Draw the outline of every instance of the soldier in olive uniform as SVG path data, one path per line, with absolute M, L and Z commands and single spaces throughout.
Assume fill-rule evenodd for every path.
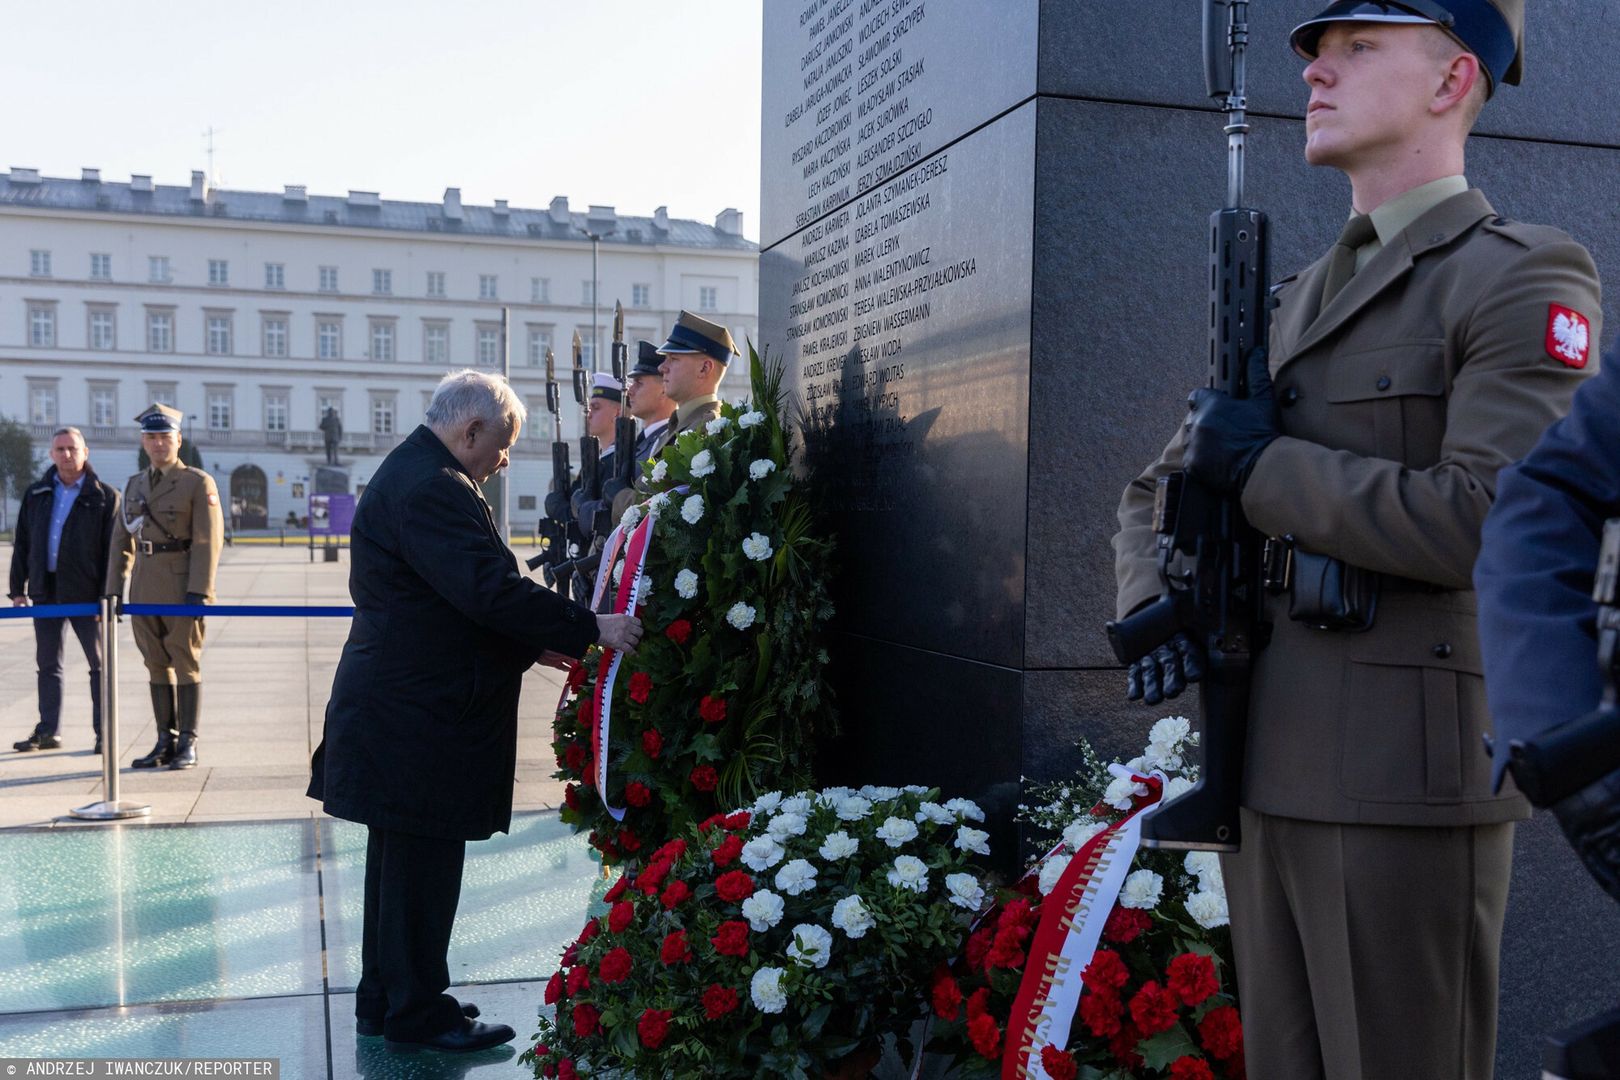
M 718 417 L 720 410 L 718 388 L 732 357 L 741 353 L 727 328 L 683 310 L 658 353 L 664 357 L 659 369 L 664 379 L 664 393 L 678 406 L 667 426 L 648 448 L 647 458 L 656 458 L 665 445 L 680 435 Z
M 1117 606 L 1122 617 L 1160 594 L 1152 517 L 1156 479 L 1180 468 L 1209 489 L 1236 494 L 1251 525 L 1302 550 L 1373 574 L 1382 585 L 1371 626 L 1358 633 L 1324 630 L 1291 618 L 1290 601 L 1310 594 L 1303 581 L 1265 603 L 1273 637 L 1254 663 L 1239 853 L 1223 857 L 1251 1078 L 1490 1077 L 1494 1066 L 1499 960 L 1515 820 L 1529 816 L 1526 801 L 1508 785 L 1498 794 L 1480 740 L 1488 725 L 1471 573 L 1500 469 L 1526 453 L 1594 368 L 1600 316 L 1598 276 L 1589 254 L 1560 230 L 1505 220 L 1463 176 L 1465 138 L 1486 98 L 1503 84 L 1520 82 L 1523 0 L 1427 0 L 1388 4 L 1341 0 L 1293 32 L 1310 93 L 1305 129 L 1307 162 L 1339 168 L 1350 178 L 1353 213 L 1338 246 L 1303 271 L 1278 283 L 1268 355 L 1251 366 L 1252 397 L 1240 401 L 1212 389 L 1195 391 L 1187 424 L 1122 497 L 1116 538 Z M 1180 690 L 1187 640 L 1179 640 L 1132 672 L 1132 692 L 1153 700 Z
M 121 597 L 128 577 L 130 604 L 203 604 L 211 601 L 223 539 L 223 525 L 217 486 L 205 471 L 188 467 L 179 459 L 181 413 L 157 403 L 137 417 L 150 467 L 128 479 L 121 512 L 114 524 L 108 579 L 110 595 Z M 204 619 L 199 616 L 133 616 L 134 637 L 148 669 L 158 740 L 150 753 L 131 762 L 134 768 L 193 768 L 197 763 L 198 718 L 200 705 L 200 658 L 204 637 Z

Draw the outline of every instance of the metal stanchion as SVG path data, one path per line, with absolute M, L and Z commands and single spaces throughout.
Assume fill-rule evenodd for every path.
M 118 760 L 119 753 L 117 679 L 117 599 L 105 596 L 102 600 L 101 623 L 102 642 L 101 693 L 103 709 L 102 729 L 104 800 L 71 810 L 72 817 L 89 820 L 117 820 L 151 815 L 151 806 L 125 801 L 120 798 Z

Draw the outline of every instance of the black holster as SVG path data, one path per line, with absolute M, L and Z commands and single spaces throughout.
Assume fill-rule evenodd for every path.
M 1265 556 L 1266 586 L 1272 593 L 1289 592 L 1289 618 L 1316 629 L 1335 632 L 1355 633 L 1369 631 L 1374 626 L 1380 589 L 1379 575 L 1375 572 L 1349 564 L 1343 560 L 1308 551 L 1297 544 L 1292 536 L 1267 539 Z

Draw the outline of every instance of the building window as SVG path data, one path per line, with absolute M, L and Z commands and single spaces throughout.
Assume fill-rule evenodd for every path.
M 110 387 L 93 387 L 90 391 L 90 416 L 92 425 L 98 427 L 112 427 L 117 423 L 116 390 Z
M 174 351 L 173 316 L 172 312 L 161 312 L 149 311 L 147 315 L 147 343 L 149 352 L 160 353 L 169 353 Z
M 92 253 L 90 257 L 91 262 L 90 269 L 90 277 L 95 280 L 110 281 L 112 276 L 111 263 L 111 255 L 104 253 Z
M 56 315 L 54 306 L 47 304 L 32 304 L 28 306 L 29 320 L 29 342 L 32 347 L 54 347 L 56 343 Z
M 30 275 L 34 277 L 51 277 L 51 251 L 36 249 L 30 251 Z
M 645 308 L 650 307 L 650 284 L 633 284 L 632 289 L 632 307 Z
M 393 396 L 380 394 L 372 396 L 371 405 L 372 433 L 378 435 L 392 435 L 395 430 L 395 400 Z
M 484 300 L 493 300 L 498 298 L 498 277 L 494 275 L 479 275 L 479 299 Z
M 718 311 L 718 288 L 714 286 L 699 286 L 699 309 L 703 311 Z
M 541 277 L 533 277 L 531 281 L 531 303 L 549 304 L 549 279 Z
M 212 355 L 229 355 L 233 354 L 232 331 L 232 319 L 230 315 L 211 314 L 206 316 L 206 351 Z
M 210 431 L 228 431 L 232 429 L 233 409 L 233 396 L 230 391 L 210 390 L 207 396 L 207 426 Z
M 284 264 L 278 263 L 265 263 L 265 289 L 280 290 L 285 288 L 284 271 Z
M 595 294 L 596 290 L 594 281 L 590 279 L 586 279 L 582 281 L 582 304 L 587 305 L 595 304 Z
M 264 397 L 264 429 L 268 432 L 284 432 L 288 430 L 289 409 L 288 400 L 284 393 L 266 393 Z
M 228 269 L 228 261 L 221 259 L 209 259 L 208 264 L 208 284 L 212 286 L 224 286 L 229 284 Z
M 518 495 L 518 510 L 533 510 L 537 509 L 537 497 L 533 495 Z
M 501 364 L 500 348 L 500 327 L 481 325 L 477 329 L 477 365 L 493 367 Z
M 372 293 L 379 295 L 390 295 L 392 291 L 392 274 L 390 269 L 372 269 L 373 279 Z
M 36 425 L 53 425 L 58 422 L 57 389 L 54 384 L 36 384 L 30 386 L 30 422 Z
M 115 348 L 115 313 L 110 309 L 92 309 L 89 313 L 89 348 L 97 350 L 111 350 Z
M 550 326 L 528 326 L 527 361 L 530 366 L 540 366 L 544 364 L 545 355 L 552 345 L 552 332 Z
M 379 320 L 371 320 L 369 329 L 370 341 L 370 359 L 377 361 L 393 361 L 395 357 L 395 324 L 393 320 Z
M 267 357 L 286 357 L 288 353 L 288 322 L 285 316 L 266 316 L 263 321 L 263 355 Z
M 426 296 L 441 298 L 446 297 L 445 280 L 445 273 L 441 271 L 428 271 L 427 276 Z
M 320 320 L 317 325 L 317 354 L 319 359 L 328 360 L 341 359 L 341 322 L 334 320 Z
M 147 398 L 150 402 L 176 407 L 177 403 L 177 392 L 175 383 L 161 383 L 149 382 L 147 385 L 148 389 Z
M 424 326 L 424 363 L 436 365 L 447 365 L 449 361 L 449 329 L 447 324 L 439 323 L 431 323 Z
M 319 271 L 319 291 L 334 293 L 338 291 L 338 269 L 333 266 L 320 266 Z
M 169 256 L 148 256 L 149 268 L 149 282 L 154 283 L 170 283 L 172 280 Z

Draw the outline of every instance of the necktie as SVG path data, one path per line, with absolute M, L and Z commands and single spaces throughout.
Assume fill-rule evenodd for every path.
M 155 489 L 161 478 L 161 471 L 156 468 L 151 468 L 148 474 L 149 486 L 149 490 Z
M 1337 242 L 1331 252 L 1320 307 L 1324 309 L 1355 274 L 1357 249 L 1375 240 L 1378 235 L 1369 215 L 1356 214 L 1348 220 Z

